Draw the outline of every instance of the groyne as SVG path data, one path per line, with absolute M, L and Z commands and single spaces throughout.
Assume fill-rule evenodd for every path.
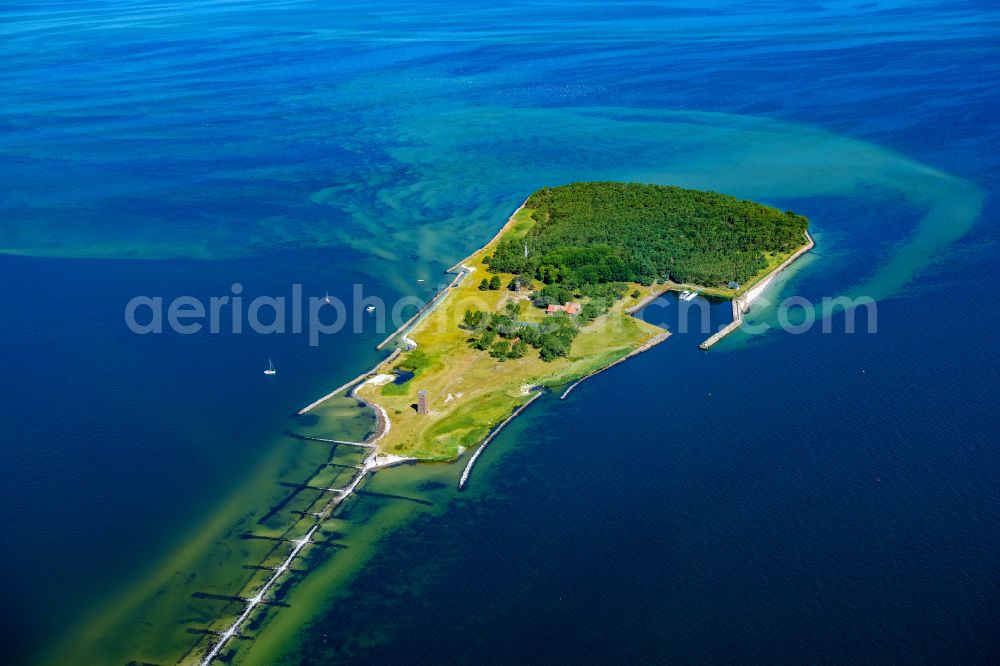
M 391 426 L 388 416 L 383 408 L 358 395 L 357 391 L 365 379 L 394 358 L 401 351 L 397 349 L 394 353 L 377 365 L 373 369 L 300 412 L 304 413 L 313 407 L 351 384 L 357 384 L 350 395 L 375 411 L 377 424 L 373 433 L 364 442 L 353 442 L 301 435 L 295 435 L 302 439 L 364 448 L 369 451 L 345 487 L 318 489 L 323 493 L 329 493 L 331 497 L 318 512 L 301 512 L 315 519 L 303 538 L 290 540 L 295 545 L 291 552 L 262 586 L 252 596 L 245 598 L 246 605 L 240 615 L 223 631 L 217 632 L 218 638 L 201 660 L 201 666 L 210 666 L 231 639 L 239 636 L 240 628 L 260 605 L 270 603 L 263 598 L 274 586 L 279 578 L 290 571 L 292 562 L 299 556 L 306 545 L 310 543 L 322 523 L 331 516 L 334 510 L 349 498 L 368 475 L 376 470 L 414 461 L 413 458 L 377 452 L 376 444 L 389 430 Z
M 582 382 L 615 366 L 626 361 L 636 355 L 646 351 L 656 345 L 666 340 L 671 334 L 665 331 L 656 335 L 641 346 L 631 352 L 608 365 L 601 368 L 581 378 L 567 387 L 560 397 L 560 400 L 565 400 L 574 388 L 575 389 Z
M 478 458 L 497 434 L 512 420 L 531 404 L 531 403 L 542 395 L 541 391 L 534 393 L 530 399 L 516 409 L 503 421 L 494 428 L 479 446 L 479 447 L 469 460 L 459 480 L 458 489 L 461 490 L 465 487 L 472 469 Z
M 295 435 L 296 440 L 297 439 L 312 441 L 363 448 L 374 448 L 374 444 L 366 442 L 355 442 L 343 440 L 339 440 L 303 435 Z

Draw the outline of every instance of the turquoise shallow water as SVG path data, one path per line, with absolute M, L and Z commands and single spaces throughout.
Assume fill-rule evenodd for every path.
M 994 377 L 996 311 L 985 301 L 996 275 L 998 14 L 988 3 L 749 4 L 721 0 L 696 7 L 669 3 L 400 4 L 120 2 L 53 3 L 0 9 L 5 67 L 0 75 L 0 250 L 3 368 L 0 565 L 15 572 L 2 618 L 5 652 L 14 663 L 44 660 L 48 644 L 91 645 L 78 626 L 109 635 L 96 655 L 168 663 L 200 638 L 190 633 L 233 610 L 190 598 L 190 591 L 237 593 L 240 580 L 224 572 L 263 555 L 238 539 L 238 520 L 263 520 L 323 454 L 316 448 L 292 449 L 283 432 L 354 433 L 366 427 L 351 404 L 338 404 L 315 423 L 289 419 L 294 410 L 376 362 L 377 331 L 343 332 L 312 348 L 303 335 L 132 336 L 121 318 L 126 301 L 138 294 L 213 296 L 240 281 L 249 295 L 284 295 L 296 281 L 312 294 L 349 294 L 354 282 L 387 299 L 431 294 L 444 269 L 483 243 L 533 188 L 575 180 L 618 178 L 710 188 L 795 209 L 813 219 L 820 247 L 784 285 L 784 294 L 875 296 L 879 301 L 877 335 L 808 334 L 735 338 L 706 356 L 684 335 L 576 389 L 570 401 L 543 400 L 490 446 L 467 493 L 454 494 L 452 468 L 407 469 L 378 476 L 372 489 L 429 503 L 363 495 L 337 530 L 348 547 L 321 559 L 243 658 L 281 653 L 289 663 L 398 658 L 444 660 L 668 658 L 678 661 L 996 661 L 990 625 L 998 610 Z M 277 382 L 264 382 L 260 371 L 269 356 L 280 366 Z M 774 321 L 774 310 L 758 309 L 751 320 Z

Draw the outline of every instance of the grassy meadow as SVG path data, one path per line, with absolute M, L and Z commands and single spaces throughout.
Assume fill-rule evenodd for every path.
M 482 261 L 501 238 L 524 236 L 533 224 L 530 209 L 520 208 L 511 219 L 504 233 L 462 263 L 474 270 L 407 335 L 419 346 L 400 355 L 393 368 L 414 373 L 412 379 L 400 384 L 367 384 L 360 389 L 361 395 L 385 408 L 391 422 L 390 432 L 379 442 L 383 451 L 429 460 L 450 460 L 483 439 L 492 428 L 530 397 L 532 386 L 557 386 L 576 380 L 623 357 L 659 333 L 661 329 L 627 315 L 624 310 L 639 300 L 628 295 L 614 304 L 609 311 L 580 330 L 567 357 L 545 362 L 533 348 L 523 358 L 499 360 L 469 345 L 470 332 L 460 327 L 466 308 L 498 313 L 509 299 L 522 300 L 521 321 L 540 322 L 548 315 L 528 301 L 529 288 L 517 293 L 506 290 L 484 291 L 477 288 L 483 276 L 491 277 Z M 417 390 L 427 390 L 429 414 L 416 413 Z M 629 294 L 636 288 L 645 296 L 650 288 L 630 284 Z M 505 288 L 513 275 L 499 275 Z

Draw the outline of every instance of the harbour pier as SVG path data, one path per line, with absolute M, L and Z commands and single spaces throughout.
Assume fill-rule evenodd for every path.
M 740 327 L 743 319 L 743 310 L 740 299 L 732 300 L 732 310 L 733 318 L 731 322 L 698 345 L 701 350 L 708 350 L 715 344 Z

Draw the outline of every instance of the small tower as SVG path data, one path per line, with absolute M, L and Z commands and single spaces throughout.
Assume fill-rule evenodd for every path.
M 418 401 L 417 406 L 417 412 L 420 414 L 428 414 L 427 390 L 419 390 L 417 394 Z

